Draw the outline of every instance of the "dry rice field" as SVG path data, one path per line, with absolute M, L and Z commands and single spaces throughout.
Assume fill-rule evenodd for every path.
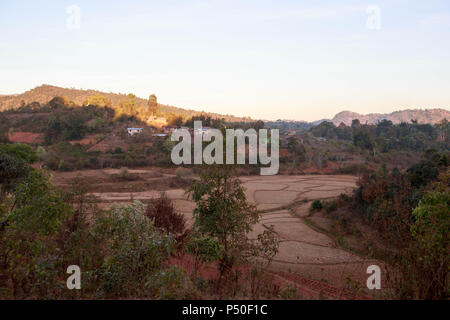
M 248 201 L 255 205 L 262 213 L 262 218 L 254 228 L 250 236 L 255 237 L 269 226 L 273 226 L 279 238 L 280 243 L 279 251 L 271 265 L 271 271 L 283 280 L 294 283 L 306 298 L 345 298 L 347 288 L 353 283 L 357 283 L 361 287 L 365 287 L 365 282 L 368 276 L 366 272 L 367 266 L 377 263 L 359 256 L 340 247 L 333 238 L 310 226 L 305 219 L 310 213 L 311 201 L 317 199 L 329 199 L 337 197 L 342 193 L 350 193 L 356 186 L 357 177 L 345 175 L 301 175 L 297 176 L 249 176 L 241 177 L 246 193 Z M 144 201 L 160 196 L 161 190 L 152 186 L 149 190 L 131 191 L 104 192 L 100 189 L 92 194 L 98 197 L 101 206 L 105 208 L 116 202 L 125 203 L 134 200 Z M 196 204 L 191 200 L 182 188 L 170 188 L 164 191 L 169 198 L 173 200 L 176 208 L 185 215 L 191 225 L 193 221 L 192 212 Z M 113 169 L 84 171 L 72 173 L 58 173 L 53 178 L 59 185 L 73 176 L 96 178 L 91 175 L 102 175 L 104 183 L 110 183 L 106 176 L 117 174 L 119 170 Z M 159 183 L 162 178 L 170 179 L 176 177 L 170 173 L 155 173 L 156 169 L 151 168 L 137 170 L 129 170 L 130 173 L 141 176 L 148 187 L 152 182 Z M 369 293 L 363 290 L 358 293 L 361 297 Z

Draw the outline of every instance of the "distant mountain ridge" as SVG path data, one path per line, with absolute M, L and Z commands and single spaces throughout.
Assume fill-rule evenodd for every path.
M 347 125 L 351 125 L 353 119 L 358 119 L 362 123 L 374 124 L 385 119 L 391 121 L 395 124 L 403 122 L 411 122 L 412 120 L 416 120 L 420 123 L 436 124 L 445 118 L 449 120 L 450 118 L 450 111 L 443 109 L 435 108 L 437 109 L 427 109 L 423 110 L 419 109 L 410 109 L 398 111 L 386 114 L 373 113 L 364 115 L 349 111 L 343 111 L 335 115 L 331 120 L 336 126 L 342 123 Z
M 109 99 L 114 107 L 119 105 L 121 101 L 127 100 L 127 94 L 115 93 L 108 93 L 95 90 L 87 90 L 71 88 L 64 88 L 45 84 L 20 94 L 4 95 L 0 95 L 0 112 L 9 109 L 15 109 L 19 107 L 23 104 L 27 104 L 33 102 L 38 102 L 42 105 L 48 102 L 56 96 L 62 96 L 66 97 L 76 105 L 81 105 L 91 96 L 100 95 Z M 159 109 L 163 112 L 190 117 L 205 114 L 214 118 L 224 118 L 228 121 L 252 121 L 251 117 L 238 117 L 231 115 L 226 115 L 186 109 L 162 104 L 158 104 Z M 135 101 L 139 104 L 147 104 L 147 100 L 137 97 Z
M 343 123 L 350 126 L 353 119 L 357 119 L 362 123 L 374 124 L 384 119 L 389 120 L 396 124 L 403 122 L 411 122 L 411 120 L 416 120 L 420 123 L 425 123 L 436 124 L 445 118 L 450 121 L 450 110 L 436 108 L 436 109 L 411 109 L 392 112 L 384 114 L 372 113 L 364 115 L 349 111 L 343 111 L 338 113 L 330 120 L 326 119 L 310 122 L 289 120 L 267 121 L 265 122 L 272 124 L 279 122 L 292 123 L 289 125 L 297 125 L 307 128 L 319 124 L 324 121 L 330 121 L 337 125 Z M 77 105 L 82 105 L 90 96 L 99 95 L 104 96 L 110 100 L 113 106 L 118 106 L 121 102 L 127 98 L 127 94 L 115 93 L 108 93 L 95 90 L 86 90 L 70 88 L 64 88 L 45 84 L 20 94 L 0 95 L 0 111 L 10 109 L 15 109 L 19 107 L 24 103 L 38 102 L 43 105 L 48 102 L 56 96 L 64 96 Z M 205 114 L 215 118 L 223 118 L 227 121 L 254 121 L 249 117 L 238 117 L 231 115 L 226 115 L 186 109 L 162 104 L 158 104 L 160 111 L 167 113 L 172 113 L 186 117 L 190 117 Z M 146 104 L 147 100 L 140 98 L 136 98 L 136 101 L 141 104 Z

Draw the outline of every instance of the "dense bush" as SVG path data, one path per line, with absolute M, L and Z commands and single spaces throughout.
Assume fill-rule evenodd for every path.
M 175 208 L 171 200 L 167 198 L 164 193 L 158 198 L 152 199 L 149 203 L 146 210 L 145 214 L 149 219 L 153 220 L 156 228 L 160 229 L 165 232 L 176 236 L 180 236 L 185 233 L 186 225 L 186 221 L 185 217 L 182 213 L 178 213 Z
M 447 164 L 444 155 L 429 149 L 421 161 L 403 173 L 396 169 L 389 171 L 385 167 L 370 175 L 365 175 L 361 181 L 360 186 L 355 192 L 352 202 L 355 209 L 362 214 L 367 222 L 380 231 L 380 236 L 384 238 L 394 249 L 395 254 L 390 253 L 385 256 L 388 260 L 398 271 L 391 277 L 395 284 L 397 297 L 412 299 L 443 299 L 448 298 L 448 254 L 450 247 L 448 236 L 450 229 L 449 201 L 450 187 Z
M 0 144 L 0 154 L 5 154 L 22 160 L 28 163 L 32 163 L 37 161 L 39 159 L 37 155 L 30 146 L 23 144 L 16 143 L 12 144 Z
M 314 211 L 321 210 L 323 207 L 322 201 L 320 200 L 314 200 L 311 205 L 311 210 Z

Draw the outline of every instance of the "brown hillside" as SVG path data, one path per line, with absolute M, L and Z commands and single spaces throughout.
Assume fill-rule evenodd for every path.
M 126 100 L 127 96 L 126 94 L 109 93 L 92 90 L 85 90 L 70 88 L 64 88 L 48 85 L 43 85 L 25 92 L 22 94 L 0 96 L 0 111 L 10 109 L 15 109 L 19 107 L 23 104 L 34 102 L 38 102 L 43 105 L 56 96 L 65 96 L 76 105 L 82 105 L 90 96 L 101 95 L 109 99 L 112 103 L 113 107 L 119 105 L 121 101 Z M 185 109 L 162 104 L 158 104 L 160 111 L 166 113 L 172 113 L 189 118 L 189 117 L 196 116 L 203 114 L 216 118 L 223 118 L 227 121 L 251 121 L 250 117 L 242 118 L 229 115 L 225 115 Z M 138 104 L 146 105 L 148 100 L 137 98 L 136 100 Z

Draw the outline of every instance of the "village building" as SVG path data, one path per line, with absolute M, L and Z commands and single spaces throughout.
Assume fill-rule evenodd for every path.
M 127 128 L 127 131 L 130 136 L 133 136 L 142 132 L 143 130 L 143 128 Z

